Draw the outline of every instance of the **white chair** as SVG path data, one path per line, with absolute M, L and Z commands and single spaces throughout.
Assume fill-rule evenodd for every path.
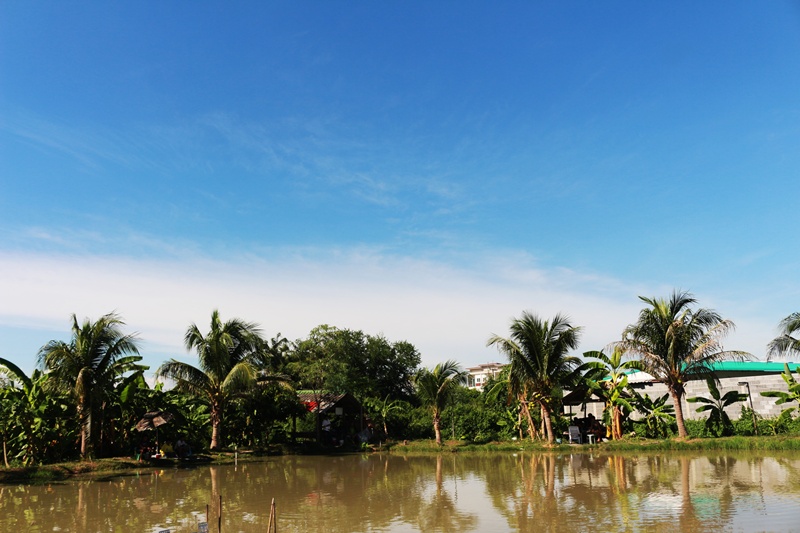
M 569 443 L 577 442 L 578 444 L 582 444 L 582 440 L 580 428 L 577 426 L 568 426 L 568 435 Z

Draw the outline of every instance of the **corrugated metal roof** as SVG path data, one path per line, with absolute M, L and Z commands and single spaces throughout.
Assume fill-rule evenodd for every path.
M 753 361 L 744 362 L 727 361 L 713 364 L 714 371 L 743 372 L 741 371 L 752 372 L 775 372 L 780 373 L 784 371 L 784 362 L 775 362 Z M 791 372 L 796 371 L 799 363 L 787 362 Z
M 712 370 L 718 374 L 731 373 L 755 374 L 760 373 L 781 374 L 784 370 L 784 365 L 788 364 L 790 372 L 796 372 L 800 366 L 800 363 L 790 362 L 776 362 L 754 361 L 741 362 L 733 361 L 726 361 L 716 363 L 711 366 Z M 651 376 L 645 372 L 633 371 L 628 374 L 630 382 L 639 382 L 652 380 Z

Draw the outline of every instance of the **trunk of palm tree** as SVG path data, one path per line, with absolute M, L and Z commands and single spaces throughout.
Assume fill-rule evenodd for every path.
M 217 403 L 212 404 L 211 412 L 212 434 L 210 447 L 213 451 L 219 449 L 221 445 L 221 406 Z
M 91 455 L 91 428 L 92 422 L 91 409 L 82 406 L 79 410 L 79 416 L 82 421 L 81 426 L 81 447 L 80 449 L 81 457 L 85 459 Z
M 541 408 L 544 426 L 545 426 L 546 436 L 549 444 L 554 444 L 554 437 L 552 428 L 552 424 L 550 411 L 545 403 L 541 403 Z
M 99 432 L 99 436 L 97 446 L 95 451 L 99 457 L 103 457 L 104 447 L 104 440 L 108 437 L 105 433 L 105 409 L 106 405 L 104 401 L 101 407 L 100 411 Z
M 538 436 L 534 422 L 533 422 L 527 402 L 521 403 L 522 409 L 527 420 L 528 430 L 531 441 L 535 441 Z
M 433 414 L 433 425 L 435 434 L 436 444 L 441 447 L 442 441 L 440 427 L 440 415 L 438 412 Z
M 673 400 L 675 412 L 675 416 L 678 428 L 679 437 L 684 438 L 688 437 L 688 432 L 685 425 L 683 412 L 681 400 L 682 395 L 681 395 L 676 391 L 670 388 L 670 394 Z
M 9 464 L 7 456 L 7 447 L 6 440 L 4 437 L 3 442 L 3 453 L 5 468 L 9 469 Z

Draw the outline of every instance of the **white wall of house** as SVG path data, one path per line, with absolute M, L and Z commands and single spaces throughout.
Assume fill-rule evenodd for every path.
M 498 375 L 505 365 L 500 363 L 487 363 L 472 367 L 467 369 L 468 377 L 467 387 L 476 390 L 482 391 L 484 386 L 489 379 Z

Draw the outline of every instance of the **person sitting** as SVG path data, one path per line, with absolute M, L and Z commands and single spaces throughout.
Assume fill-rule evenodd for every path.
M 588 426 L 586 430 L 587 435 L 592 434 L 598 442 L 602 440 L 606 433 L 605 429 L 599 421 L 590 413 L 588 417 Z
M 176 442 L 175 447 L 175 451 L 177 455 L 180 459 L 185 459 L 191 455 L 191 449 L 188 443 L 187 443 L 180 437 Z
M 161 450 L 160 451 L 161 457 L 170 457 L 174 456 L 174 450 L 172 446 L 168 441 L 161 446 Z

